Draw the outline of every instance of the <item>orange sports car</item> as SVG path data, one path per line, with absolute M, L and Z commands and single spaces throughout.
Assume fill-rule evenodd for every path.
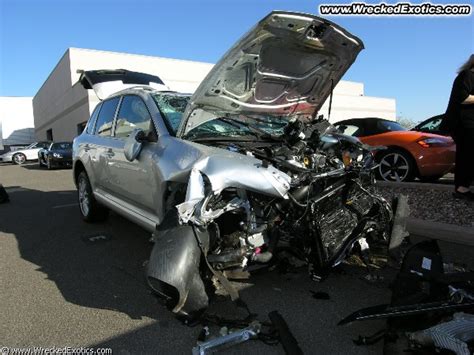
M 451 137 L 415 131 L 409 131 L 396 122 L 378 118 L 356 118 L 338 122 L 334 125 L 342 132 L 359 138 L 363 143 L 374 146 L 384 146 L 388 149 L 376 150 L 376 158 L 380 163 L 377 172 L 378 178 L 389 181 L 410 181 L 416 178 L 426 181 L 435 181 L 453 169 L 455 161 L 455 144 Z

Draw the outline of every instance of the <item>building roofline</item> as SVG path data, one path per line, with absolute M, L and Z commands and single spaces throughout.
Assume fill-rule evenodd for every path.
M 66 50 L 59 60 L 58 61 L 47 77 L 43 82 L 43 83 L 37 91 L 35 95 L 33 96 L 33 100 L 41 90 L 46 83 L 52 75 L 59 65 L 64 58 L 69 52 L 71 47 L 70 47 L 66 49 Z
M 184 59 L 181 59 L 165 57 L 150 55 L 139 54 L 126 52 L 111 51 L 105 50 L 91 49 L 87 48 L 69 47 L 68 50 L 90 52 L 96 52 L 114 54 L 120 55 L 124 55 L 138 57 L 142 57 L 156 59 L 163 59 L 172 61 L 183 62 L 199 64 L 210 65 L 215 65 L 215 63 L 204 62 L 200 61 L 196 61 Z

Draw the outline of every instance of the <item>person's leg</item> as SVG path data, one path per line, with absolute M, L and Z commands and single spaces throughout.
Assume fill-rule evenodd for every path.
M 463 130 L 457 137 L 456 141 L 455 182 L 455 188 L 454 197 L 463 199 L 474 200 L 474 194 L 470 190 L 470 185 L 473 177 L 474 161 L 474 145 L 473 136 L 471 136 L 471 130 Z
M 473 183 L 474 185 L 474 128 L 470 128 L 470 129 L 466 131 L 466 150 L 465 148 L 466 156 L 466 170 L 467 168 L 466 186 L 469 188 Z
M 468 168 L 466 164 L 468 160 L 466 156 L 468 151 L 466 138 L 464 132 L 460 132 L 456 140 L 456 146 L 455 169 L 455 187 L 456 191 L 461 192 L 466 192 L 469 185 L 466 181 L 469 179 L 468 174 Z

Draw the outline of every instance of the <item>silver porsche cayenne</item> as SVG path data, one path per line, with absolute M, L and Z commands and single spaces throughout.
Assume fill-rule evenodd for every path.
M 334 23 L 313 15 L 276 11 L 264 18 L 235 44 L 213 68 L 192 96 L 170 91 L 157 76 L 123 70 L 83 71 L 80 81 L 86 89 L 93 89 L 102 100 L 95 109 L 84 131 L 73 143 L 74 174 L 82 217 L 89 222 L 106 218 L 108 210 L 113 210 L 153 233 L 154 246 L 147 268 L 148 283 L 155 292 L 166 299 L 169 307 L 176 313 L 191 315 L 206 309 L 209 301 L 209 285 L 221 289 L 235 299 L 239 295 L 227 277 L 230 270 L 247 271 L 277 263 L 283 253 L 290 253 L 307 265 L 313 277 L 323 277 L 325 271 L 338 264 L 358 242 L 362 246 L 390 238 L 391 206 L 373 191 L 373 170 L 376 165 L 370 148 L 355 139 L 341 134 L 317 113 L 342 76 L 352 64 L 363 47 L 362 41 Z

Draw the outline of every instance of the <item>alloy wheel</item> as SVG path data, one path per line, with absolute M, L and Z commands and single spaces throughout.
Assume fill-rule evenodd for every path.
M 88 216 L 90 209 L 90 197 L 88 192 L 87 183 L 83 178 L 79 182 L 79 187 L 78 191 L 79 199 L 79 203 L 81 211 L 84 216 Z
M 410 168 L 409 163 L 405 157 L 401 153 L 393 152 L 385 155 L 380 161 L 379 170 L 380 175 L 384 181 L 404 181 L 408 177 Z
M 25 163 L 26 159 L 26 157 L 22 154 L 15 154 L 13 158 L 15 163 L 20 165 L 24 163 Z

